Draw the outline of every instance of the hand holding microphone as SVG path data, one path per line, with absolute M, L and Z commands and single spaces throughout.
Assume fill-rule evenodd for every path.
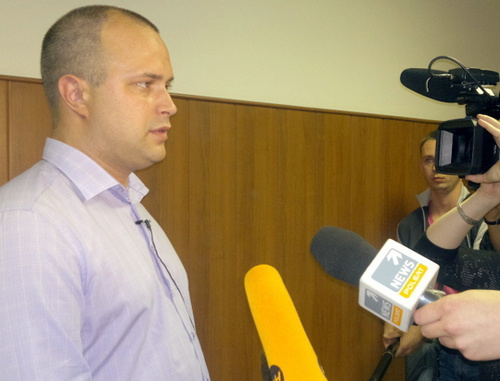
M 425 336 L 432 338 L 438 338 L 441 343 L 447 347 L 457 349 L 467 358 L 474 361 L 500 360 L 500 321 L 498 317 L 500 313 L 500 292 L 495 290 L 469 290 L 456 294 L 452 294 L 434 303 L 428 305 L 416 311 L 415 318 Z
M 356 233 L 339 228 L 326 226 L 319 231 L 312 240 L 310 248 L 312 254 L 326 272 L 331 276 L 352 285 L 360 287 L 359 296 L 359 303 L 363 307 L 402 331 L 407 331 L 413 320 L 412 315 L 416 308 L 439 297 L 436 291 L 429 289 L 437 277 L 438 266 L 420 255 L 393 241 L 389 240 L 379 252 L 370 244 Z M 377 381 L 381 380 L 397 352 L 400 344 L 398 339 L 391 343 L 383 353 L 381 358 L 369 381 Z

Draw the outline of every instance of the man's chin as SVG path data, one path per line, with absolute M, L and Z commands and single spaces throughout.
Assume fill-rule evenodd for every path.
M 150 155 L 143 160 L 143 162 L 138 164 L 136 167 L 136 171 L 144 170 L 161 162 L 165 159 L 166 155 L 166 153 L 161 154 L 159 151 L 158 154 L 152 155 Z

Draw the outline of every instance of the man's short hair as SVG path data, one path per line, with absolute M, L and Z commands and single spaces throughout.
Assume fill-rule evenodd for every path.
M 54 23 L 44 36 L 41 57 L 41 73 L 44 87 L 52 113 L 57 117 L 58 98 L 59 100 L 58 81 L 62 76 L 71 74 L 84 79 L 94 86 L 100 86 L 104 81 L 107 74 L 105 61 L 103 55 L 101 40 L 101 31 L 104 23 L 108 18 L 111 11 L 117 11 L 140 23 L 150 27 L 158 33 L 158 28 L 146 18 L 130 10 L 112 6 L 95 5 L 77 8 L 67 13 Z
M 421 140 L 420 147 L 420 153 L 422 153 L 422 149 L 425 143 L 430 140 L 437 140 L 438 132 L 438 130 L 434 130 L 430 132 Z

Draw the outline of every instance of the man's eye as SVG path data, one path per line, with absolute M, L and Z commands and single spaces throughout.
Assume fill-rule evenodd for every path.
M 148 88 L 149 86 L 149 82 L 140 82 L 138 83 L 137 84 L 137 85 L 144 88 Z

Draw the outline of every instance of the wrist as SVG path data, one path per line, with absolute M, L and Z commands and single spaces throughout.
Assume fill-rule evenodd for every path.
M 500 204 L 500 189 L 492 184 L 483 184 L 468 198 L 477 198 L 477 202 L 483 205 L 491 210 L 495 207 Z
M 480 220 L 494 209 L 499 203 L 497 198 L 486 192 L 481 192 L 478 190 L 460 204 L 463 208 L 467 215 L 476 220 Z M 500 217 L 492 213 L 489 216 L 489 220 L 493 221 L 497 219 L 494 217 Z
M 463 209 L 460 202 L 458 202 L 456 208 L 458 213 L 461 218 L 469 225 L 476 225 L 480 223 L 480 220 L 477 220 L 473 218 L 466 213 Z

